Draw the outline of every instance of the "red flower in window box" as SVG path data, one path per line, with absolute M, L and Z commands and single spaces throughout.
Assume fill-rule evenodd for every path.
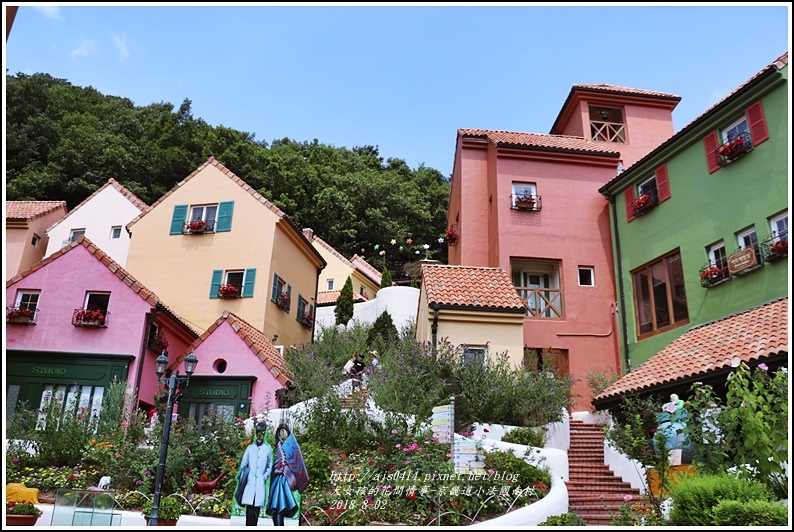
M 782 254 L 787 253 L 788 246 L 787 239 L 780 239 L 772 244 L 770 247 L 770 252 L 774 254 Z
M 8 320 L 28 320 L 32 319 L 33 315 L 33 311 L 27 308 L 21 308 L 15 307 L 7 310 L 7 316 L 6 316 Z
M 169 343 L 167 339 L 162 334 L 158 334 L 156 338 L 154 343 L 155 347 L 159 350 L 164 350 L 168 347 Z
M 239 294 L 239 288 L 233 285 L 227 284 L 225 285 L 221 285 L 218 290 L 219 295 L 223 297 L 237 297 Z
M 654 205 L 649 194 L 644 194 L 632 201 L 630 205 L 635 215 L 639 215 L 648 210 Z
M 447 241 L 450 245 L 455 245 L 458 239 L 458 235 L 457 230 L 455 227 L 450 226 L 447 230 L 445 234 L 445 237 Z
M 522 196 L 517 196 L 515 200 L 515 207 L 519 209 L 530 210 L 535 208 L 536 199 L 534 195 L 524 195 Z
M 744 136 L 740 135 L 735 137 L 721 146 L 718 151 L 719 155 L 731 159 L 736 157 L 747 151 L 745 144 Z
M 105 320 L 105 316 L 102 311 L 98 310 L 83 309 L 77 312 L 75 316 L 76 320 L 83 323 L 89 323 L 104 324 Z
M 277 299 L 277 303 L 280 308 L 284 310 L 289 310 L 291 301 L 290 297 L 285 293 L 283 292 L 278 295 Z
M 727 268 L 724 267 L 720 268 L 715 265 L 711 265 L 700 273 L 701 280 L 716 280 L 725 276 L 728 272 Z
M 202 220 L 193 220 L 188 223 L 188 229 L 192 232 L 203 232 L 205 228 L 206 223 Z

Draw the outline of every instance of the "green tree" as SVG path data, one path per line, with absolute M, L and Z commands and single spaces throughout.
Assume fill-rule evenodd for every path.
M 391 274 L 387 267 L 384 267 L 380 288 L 384 288 L 393 286 L 393 282 Z
M 352 277 L 348 276 L 338 298 L 337 299 L 334 311 L 336 319 L 336 325 L 342 325 L 346 326 L 348 322 L 352 319 L 354 312 Z
M 399 334 L 389 312 L 384 310 L 376 319 L 371 328 L 368 337 L 367 342 L 370 348 L 375 348 L 382 349 L 382 345 L 386 343 L 396 343 L 399 339 Z

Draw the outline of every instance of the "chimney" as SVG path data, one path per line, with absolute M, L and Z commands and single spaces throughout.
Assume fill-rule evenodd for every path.
M 314 237 L 313 230 L 310 228 L 304 228 L 302 231 L 305 238 L 310 242 L 312 242 Z

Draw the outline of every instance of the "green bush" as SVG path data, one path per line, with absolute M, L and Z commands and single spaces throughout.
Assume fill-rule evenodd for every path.
M 301 450 L 308 473 L 310 487 L 316 489 L 324 489 L 328 485 L 330 478 L 330 472 L 332 464 L 332 459 L 329 453 L 329 449 L 321 444 L 310 440 L 308 440 L 301 444 Z
M 544 521 L 538 524 L 538 526 L 586 526 L 585 521 L 577 514 L 573 512 L 568 512 L 564 514 L 554 516 L 550 516 Z
M 183 504 L 181 498 L 175 496 L 173 497 L 167 496 L 165 497 L 161 497 L 158 508 L 158 520 L 173 521 L 177 521 L 183 513 Z M 153 502 L 153 499 L 149 499 L 143 506 L 142 511 L 144 518 L 148 519 L 151 514 Z
M 788 521 L 788 507 L 782 504 L 768 501 L 754 500 L 743 502 L 731 500 L 720 501 L 713 510 L 715 526 L 728 526 L 732 528 L 738 526 L 786 526 Z
M 516 456 L 512 451 L 494 451 L 486 454 L 484 463 L 486 470 L 493 470 L 495 475 L 497 473 L 514 475 L 514 484 L 522 489 L 527 488 L 532 488 L 536 491 L 538 498 L 542 498 L 547 493 L 551 486 L 551 476 L 547 469 L 539 467 L 528 462 L 523 458 Z
M 729 473 L 714 475 L 700 475 L 689 477 L 683 477 L 676 483 L 671 486 L 669 494 L 672 500 L 672 507 L 669 520 L 671 525 L 678 526 L 712 526 L 716 524 L 714 509 L 722 500 L 732 500 L 746 503 L 753 500 L 766 501 L 773 501 L 773 495 L 767 486 L 759 482 L 743 480 Z
M 519 427 L 511 430 L 503 435 L 502 440 L 504 442 L 517 444 L 540 448 L 544 447 L 544 436 L 542 428 L 526 427 Z

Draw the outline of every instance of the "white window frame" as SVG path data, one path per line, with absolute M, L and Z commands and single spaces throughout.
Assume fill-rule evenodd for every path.
M 190 212 L 189 221 L 196 221 L 201 220 L 205 222 L 217 222 L 218 208 L 220 204 L 193 205 L 190 208 Z M 214 211 L 210 215 L 208 211 Z
M 512 206 L 515 207 L 518 196 L 529 196 L 529 195 L 537 197 L 537 187 L 536 183 L 512 183 Z
M 722 129 L 721 133 L 722 135 L 722 141 L 723 143 L 727 142 L 733 138 L 743 133 L 749 133 L 749 124 L 746 116 L 737 120 L 728 126 Z
M 333 291 L 334 289 L 334 280 L 333 278 L 326 280 L 326 290 L 329 291 Z
M 41 239 L 40 236 L 34 233 L 31 240 L 31 245 L 35 248 L 37 248 L 39 244 Z
M 120 226 L 113 226 L 111 227 L 110 238 L 113 239 L 120 239 L 122 227 Z
M 754 227 L 752 227 L 747 229 L 736 234 L 737 241 L 738 245 L 741 249 L 749 249 L 747 248 L 755 249 L 757 248 L 758 240 L 757 233 Z
M 639 184 L 637 189 L 638 193 L 638 197 L 648 194 L 652 197 L 658 197 L 658 190 L 655 176 L 652 176 Z
M 594 267 L 586 266 L 578 266 L 578 282 L 579 286 L 591 287 L 595 287 L 595 282 Z M 583 270 L 585 272 L 589 272 L 591 283 L 589 284 L 582 284 L 582 274 Z
M 719 241 L 707 247 L 707 253 L 710 264 L 715 265 L 722 267 L 727 267 L 727 252 L 724 241 Z
M 69 242 L 73 242 L 77 240 L 78 237 L 85 234 L 86 233 L 86 229 L 84 228 L 80 228 L 82 229 L 71 229 L 70 232 Z
M 245 270 L 241 269 L 236 269 L 234 270 L 225 270 L 223 279 L 225 280 L 223 284 L 230 285 L 239 286 L 241 293 L 245 283 Z M 239 284 L 232 281 L 230 281 L 230 275 L 236 276 L 237 274 L 241 275 Z
M 780 239 L 780 235 L 784 233 L 787 235 L 788 231 L 788 213 L 786 212 L 770 218 L 770 228 L 774 238 L 775 243 Z
M 40 290 L 21 290 L 16 294 L 15 305 L 16 308 L 25 308 L 30 310 L 35 313 L 37 309 L 41 294 Z
M 107 312 L 109 306 L 110 292 L 101 292 L 96 291 L 92 292 L 87 292 L 82 309 L 99 310 Z M 98 304 L 96 303 L 97 299 L 103 300 L 103 304 Z M 104 304 L 105 300 L 108 304 Z

